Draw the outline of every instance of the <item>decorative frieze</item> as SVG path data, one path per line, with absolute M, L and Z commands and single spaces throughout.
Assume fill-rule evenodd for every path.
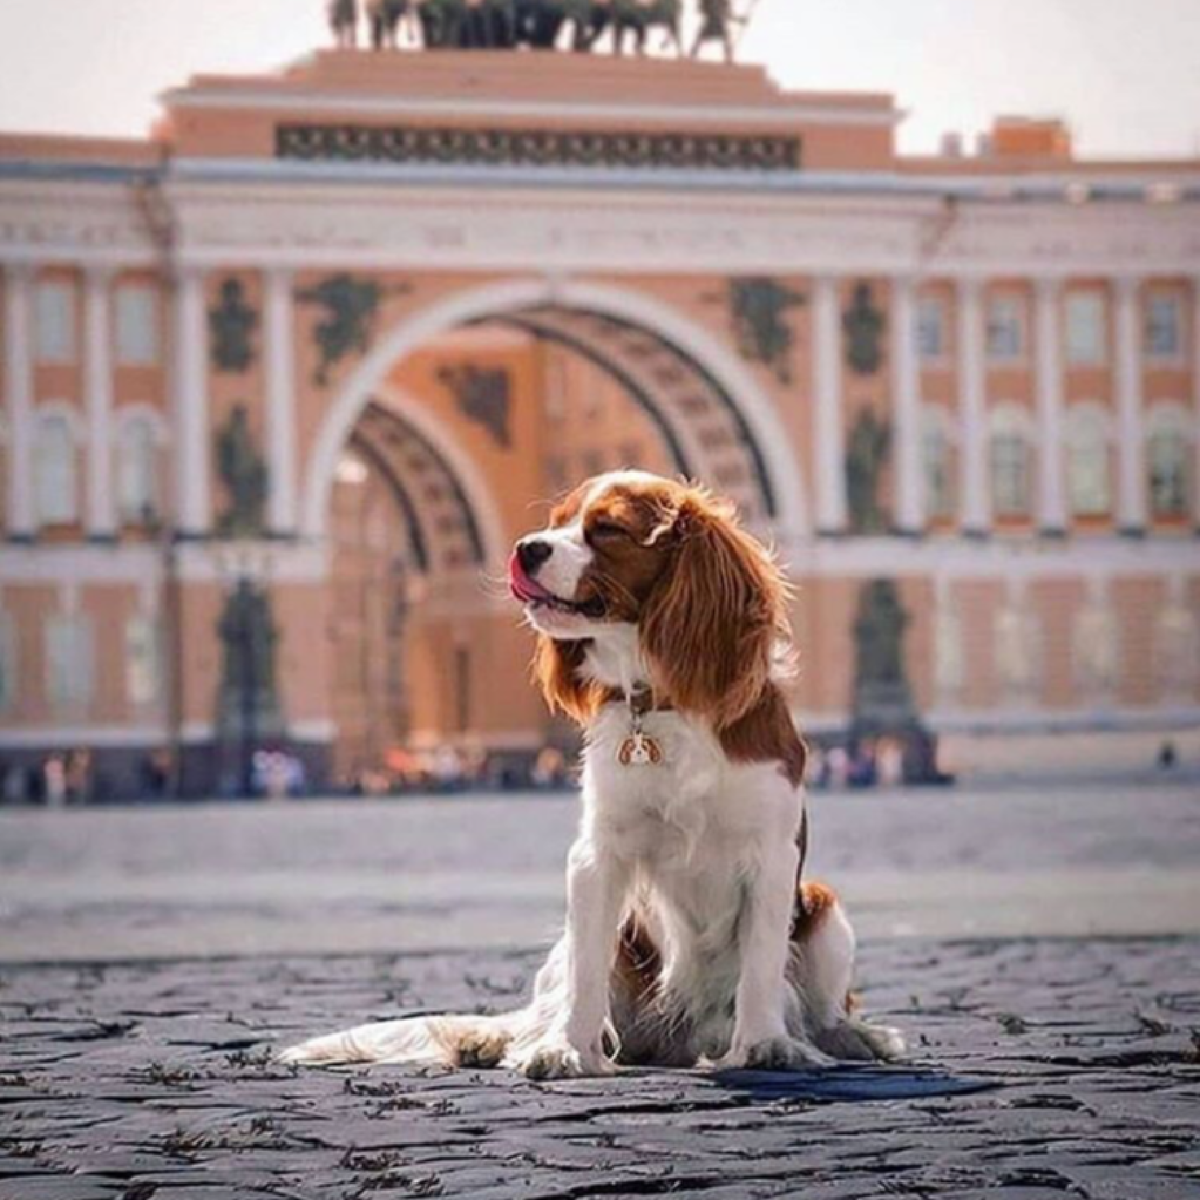
M 442 126 L 281 123 L 275 130 L 276 157 L 306 161 L 323 161 L 490 166 L 629 168 L 653 170 L 680 169 L 715 171 L 795 171 L 801 166 L 801 143 L 799 137 L 759 134 L 747 135 L 577 129 L 479 128 Z

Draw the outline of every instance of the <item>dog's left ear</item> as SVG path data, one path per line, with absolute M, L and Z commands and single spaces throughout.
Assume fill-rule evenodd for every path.
M 780 572 L 766 548 L 738 526 L 732 507 L 715 501 L 700 489 L 692 489 L 682 498 L 670 524 L 672 558 L 644 607 L 640 622 L 640 641 L 655 685 L 677 709 L 708 717 L 718 731 L 734 724 L 754 707 L 768 685 L 777 641 L 786 628 L 786 588 Z

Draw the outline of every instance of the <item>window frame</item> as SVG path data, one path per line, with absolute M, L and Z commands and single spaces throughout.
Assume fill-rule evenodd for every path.
M 1068 511 L 1071 518 L 1086 521 L 1111 517 L 1114 510 L 1113 445 L 1113 422 L 1111 412 L 1103 405 L 1093 400 L 1067 405 L 1064 442 L 1065 458 L 1064 468 Z M 1082 508 L 1078 502 L 1079 461 L 1077 455 L 1084 440 L 1095 436 L 1102 452 L 1104 504 L 1100 507 Z
M 916 302 L 916 317 L 914 334 L 916 342 L 915 348 L 918 361 L 923 367 L 934 367 L 946 364 L 950 358 L 950 334 L 949 305 L 944 295 L 934 293 L 918 294 Z M 936 348 L 927 351 L 924 335 L 929 327 L 928 317 L 932 312 L 936 317 Z
M 145 527 L 163 516 L 165 507 L 162 448 L 165 443 L 165 424 L 159 412 L 147 405 L 126 406 L 119 411 L 113 442 L 113 498 L 118 525 L 126 527 Z M 126 506 L 126 473 L 130 460 L 126 457 L 132 445 L 131 432 L 145 429 L 151 466 L 149 522 L 144 504 L 136 514 Z
M 33 346 L 35 364 L 41 366 L 74 366 L 79 360 L 78 290 L 73 281 L 60 278 L 38 279 L 34 285 L 33 320 L 34 329 Z M 62 299 L 63 308 L 58 312 L 50 302 L 52 298 Z M 61 328 L 54 328 L 61 317 Z
M 1017 290 L 999 290 L 988 295 L 985 306 L 984 333 L 984 350 L 986 360 L 990 367 L 1003 368 L 1022 364 L 1027 361 L 1029 350 L 1029 306 L 1027 297 Z M 1015 331 L 1016 341 L 1011 353 L 998 353 L 994 338 L 997 327 L 997 311 L 1005 305 L 1011 305 L 1013 321 L 1011 328 Z
M 1142 334 L 1142 344 L 1145 361 L 1156 366 L 1170 366 L 1182 364 L 1185 358 L 1187 341 L 1185 307 L 1183 294 L 1176 289 L 1150 288 L 1145 298 Z M 1160 352 L 1155 350 L 1152 334 L 1154 327 L 1153 316 L 1156 303 L 1169 302 L 1174 312 L 1174 325 L 1175 343 L 1171 350 Z
M 1064 305 L 1064 360 L 1067 368 L 1084 369 L 1098 369 L 1107 366 L 1109 361 L 1109 304 L 1107 294 L 1099 287 L 1071 289 L 1067 292 Z M 1095 304 L 1095 340 L 1093 346 L 1085 348 L 1094 352 L 1084 354 L 1078 353 L 1079 347 L 1072 334 L 1076 328 L 1073 318 L 1080 311 L 1079 306 L 1084 303 Z
M 52 401 L 36 406 L 33 422 L 32 455 L 34 525 L 39 530 L 76 526 L 81 520 L 80 482 L 81 478 L 79 417 L 73 407 L 63 401 Z M 50 493 L 43 490 L 49 486 L 45 476 L 44 460 L 46 428 L 52 424 L 65 430 L 69 452 L 62 465 L 67 473 L 65 486 Z M 61 495 L 69 498 L 69 506 L 57 510 L 51 504 L 48 516 L 43 501 L 48 494 L 56 498 Z
M 118 367 L 146 368 L 159 366 L 162 358 L 162 326 L 159 289 L 150 282 L 127 281 L 118 285 L 113 292 L 114 359 Z M 147 305 L 143 313 L 131 312 L 128 306 L 135 299 Z M 136 333 L 130 338 L 130 330 L 149 329 L 145 342 L 140 340 Z M 149 319 L 141 323 L 136 319 L 139 315 Z

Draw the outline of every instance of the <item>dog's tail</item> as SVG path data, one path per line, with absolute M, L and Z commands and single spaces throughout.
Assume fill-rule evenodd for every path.
M 304 1041 L 281 1052 L 277 1061 L 288 1064 L 402 1063 L 416 1065 L 470 1066 L 489 1067 L 499 1065 L 526 1014 L 522 1011 L 494 1016 L 442 1016 L 416 1017 L 365 1024 L 341 1032 Z

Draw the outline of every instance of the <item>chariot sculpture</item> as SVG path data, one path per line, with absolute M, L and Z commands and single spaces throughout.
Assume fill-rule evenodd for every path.
M 749 22 L 755 0 L 742 12 L 735 11 L 736 0 L 360 0 L 328 0 L 328 19 L 336 48 L 353 49 L 359 45 L 360 24 L 365 21 L 367 40 L 372 50 L 385 51 L 411 45 L 434 49 L 552 49 L 561 46 L 576 52 L 591 52 L 604 40 L 613 53 L 642 55 L 653 49 L 673 51 L 678 57 L 698 57 L 706 47 L 716 42 L 726 62 L 733 62 L 738 34 Z M 687 20 L 696 30 L 689 49 L 685 42 L 684 29 Z

